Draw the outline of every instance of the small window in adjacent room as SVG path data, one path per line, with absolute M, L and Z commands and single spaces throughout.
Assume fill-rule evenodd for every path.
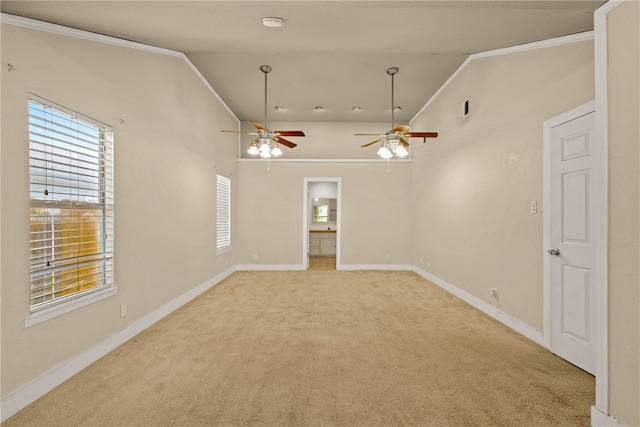
M 217 243 L 216 250 L 217 256 L 231 250 L 231 205 L 230 201 L 231 193 L 231 182 L 229 178 L 218 174 L 217 177 Z
M 113 250 L 114 244 L 113 183 L 113 133 L 108 126 L 31 94 L 29 102 L 30 219 L 30 306 L 32 317 L 56 317 L 41 312 L 63 311 L 62 306 L 82 306 L 113 293 Z M 31 318 L 31 325 L 40 322 Z

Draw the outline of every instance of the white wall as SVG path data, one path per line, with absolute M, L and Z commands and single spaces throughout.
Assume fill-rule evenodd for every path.
M 640 3 L 627 0 L 608 14 L 608 103 L 609 193 L 609 321 L 610 415 L 629 426 L 640 426 L 640 149 L 640 81 Z
M 238 265 L 266 265 L 284 268 L 303 265 L 303 206 L 307 201 L 303 182 L 305 177 L 329 177 L 342 179 L 341 220 L 342 265 L 346 268 L 355 265 L 408 265 L 411 259 L 410 249 L 406 243 L 411 239 L 410 203 L 411 197 L 411 163 L 391 163 L 389 173 L 386 162 L 363 163 L 319 162 L 270 162 L 269 169 L 266 161 L 239 161 L 238 170 L 240 192 L 236 212 Z
M 595 98 L 593 41 L 580 42 L 479 58 L 468 63 L 412 123 L 412 130 L 441 132 L 438 138 L 414 149 L 413 184 L 413 263 L 436 277 L 495 307 L 538 331 L 543 329 L 542 224 L 542 125 L 545 120 Z M 470 114 L 463 120 L 458 120 L 458 105 L 467 99 L 470 104 Z M 537 214 L 529 214 L 529 203 L 536 199 L 539 208 Z M 498 288 L 499 297 L 497 301 L 490 296 L 489 288 Z
M 221 128 L 238 127 L 238 121 L 211 92 L 182 58 L 3 24 L 1 28 L 2 45 L 1 178 L 1 337 L 1 387 L 3 399 L 40 376 L 118 333 L 145 316 L 229 268 L 227 263 L 234 252 L 216 258 L 215 241 L 216 213 L 215 209 L 216 171 L 236 179 L 237 137 L 218 132 Z M 29 191 L 27 106 L 30 92 L 113 126 L 115 145 L 115 283 L 118 295 L 25 329 L 25 318 L 29 313 Z M 120 318 L 120 304 L 127 304 L 127 317 Z M 9 73 L 6 63 L 17 67 Z

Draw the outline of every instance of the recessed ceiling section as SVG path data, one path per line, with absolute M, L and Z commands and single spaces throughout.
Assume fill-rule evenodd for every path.
M 399 121 L 409 121 L 470 54 L 592 30 L 593 12 L 606 1 L 265 1 L 58 1 L 0 1 L 0 11 L 184 52 L 241 120 L 260 119 L 263 115 L 261 97 L 263 81 L 256 71 L 261 64 L 271 64 L 269 104 L 287 107 L 277 115 L 282 121 L 386 121 L 389 114 L 387 68 L 396 66 L 401 70 L 396 77 L 396 104 L 403 108 L 395 113 Z M 263 19 L 276 17 L 282 20 L 280 28 L 265 26 Z M 320 115 L 312 108 L 319 104 L 326 109 Z M 351 110 L 355 104 L 361 108 L 357 115 Z

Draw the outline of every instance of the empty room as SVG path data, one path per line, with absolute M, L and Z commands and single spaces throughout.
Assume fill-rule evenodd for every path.
M 640 1 L 559 1 L 4 1 L 0 2 L 1 107 L 0 114 L 0 421 L 7 426 L 243 426 L 640 426 Z

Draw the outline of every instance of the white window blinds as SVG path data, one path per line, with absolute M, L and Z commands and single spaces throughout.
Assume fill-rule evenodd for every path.
M 231 250 L 231 206 L 230 202 L 231 192 L 231 180 L 221 175 L 217 175 L 217 241 L 216 250 L 217 254 L 221 254 Z
M 110 127 L 31 94 L 29 104 L 30 182 L 30 254 L 31 276 L 30 292 L 31 312 L 58 302 L 76 298 L 113 284 L 113 136 Z

